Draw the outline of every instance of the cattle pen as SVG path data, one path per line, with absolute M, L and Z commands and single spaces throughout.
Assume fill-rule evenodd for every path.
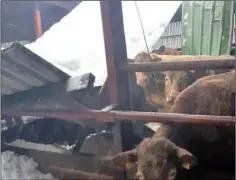
M 130 121 L 154 122 L 171 124 L 175 123 L 201 125 L 214 125 L 228 127 L 235 127 L 235 117 L 227 116 L 197 115 L 177 114 L 154 112 L 141 112 L 133 111 L 130 101 L 131 98 L 129 94 L 130 90 L 129 79 L 129 72 L 142 72 L 165 71 L 190 70 L 195 69 L 235 69 L 235 59 L 210 60 L 201 60 L 178 62 L 169 62 L 133 63 L 133 60 L 127 58 L 126 46 L 123 21 L 121 1 L 100 1 L 105 48 L 107 69 L 107 78 L 101 90 L 102 91 L 108 90 L 109 104 L 102 110 L 79 110 L 75 109 L 63 110 L 51 110 L 45 109 L 35 110 L 22 108 L 20 109 L 3 108 L 2 113 L 13 116 L 34 116 L 60 118 L 67 120 L 75 119 L 91 120 L 95 120 L 99 122 L 116 122 L 116 125 L 113 129 L 114 137 L 114 141 L 117 145 L 116 149 L 116 153 L 128 150 L 127 146 L 129 137 L 126 137 L 126 132 L 129 131 Z M 86 174 L 87 172 L 80 171 L 69 168 L 61 168 L 51 165 L 48 169 L 60 179 L 86 179 L 88 175 L 92 179 L 116 179 L 116 177 L 105 175 Z M 97 158 L 106 159 L 106 157 L 94 157 L 80 154 L 81 159 L 77 159 L 83 164 L 87 161 L 97 162 Z M 207 172 L 208 178 L 209 180 L 218 179 L 234 179 L 234 177 L 226 175 L 221 175 L 209 174 L 212 172 Z M 68 160 L 63 154 L 60 160 L 65 162 L 66 165 L 70 163 L 65 161 L 77 161 L 75 159 L 69 158 Z M 126 179 L 127 174 L 122 171 L 121 173 L 123 178 Z M 32 153 L 40 159 L 40 153 L 36 152 Z M 205 178 L 206 174 L 203 173 L 201 176 Z M 50 155 L 47 156 L 50 160 Z M 120 175 L 117 179 L 121 177 Z

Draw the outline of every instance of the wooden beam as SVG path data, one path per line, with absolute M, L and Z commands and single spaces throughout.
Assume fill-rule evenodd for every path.
M 36 87 L 26 91 L 20 92 L 10 95 L 5 95 L 1 97 L 2 108 L 24 108 L 25 105 L 29 106 L 29 105 L 33 106 L 41 102 L 46 102 L 56 100 L 63 100 L 69 97 L 69 93 L 73 92 L 77 92 L 81 91 L 81 93 L 85 93 L 89 88 L 92 88 L 95 80 L 95 76 L 90 73 L 76 77 L 72 77 L 67 80 L 64 80 L 47 85 L 39 87 Z M 84 109 L 88 109 L 84 106 L 78 103 L 76 103 L 77 107 Z M 75 103 L 72 99 L 70 103 Z M 85 90 L 83 91 L 80 90 Z

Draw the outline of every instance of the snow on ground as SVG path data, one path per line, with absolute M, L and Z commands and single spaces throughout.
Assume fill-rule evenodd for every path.
M 56 179 L 50 174 L 44 174 L 42 173 L 37 169 L 38 165 L 33 159 L 26 156 L 19 156 L 14 153 L 15 152 L 10 151 L 6 151 L 1 153 L 2 167 L 2 172 L 1 179 L 13 179 L 11 180 L 20 179 Z
M 6 124 L 6 120 L 4 119 L 2 119 L 1 122 L 1 130 L 7 130 L 8 128 Z
M 33 159 L 26 156 L 19 156 L 17 155 L 13 152 L 10 151 L 6 151 L 1 154 L 2 162 L 2 178 L 0 179 L 56 179 L 50 174 L 44 174 L 42 173 L 37 169 L 38 165 Z M 71 151 L 71 149 L 75 146 L 49 145 L 41 144 L 29 142 L 22 140 L 18 139 L 13 142 L 8 144 L 9 145 L 16 146 L 22 148 L 34 149 L 36 150 L 52 152 L 59 153 L 67 153 Z
M 44 117 L 40 117 L 28 116 L 21 116 L 23 123 L 25 124 L 38 119 L 42 119 Z M 4 131 L 8 129 L 10 127 L 7 127 L 7 124 L 5 119 L 1 119 L 1 130 Z M 12 127 L 16 125 L 16 123 L 14 119 L 14 118 L 12 118 L 13 122 Z
M 65 148 L 70 148 L 66 146 L 67 147 L 63 148 L 64 146 L 63 147 L 58 145 L 49 145 L 41 144 L 37 143 L 29 142 L 19 139 L 16 140 L 10 143 L 7 144 L 9 145 L 16 146 L 22 148 L 35 149 L 33 150 L 45 151 L 59 153 L 66 153 L 70 152 Z
M 86 2 L 83 2 L 73 10 L 59 22 L 55 24 L 40 38 L 33 43 L 25 45 L 26 47 L 58 67 L 72 76 L 80 75 L 89 72 L 93 73 L 96 77 L 95 85 L 101 85 L 103 84 L 107 74 L 105 58 L 105 54 L 103 34 L 100 7 L 99 1 L 90 1 Z M 152 46 L 159 38 L 172 17 L 181 3 L 181 1 L 137 1 L 138 5 L 144 27 L 147 40 L 150 50 L 152 50 Z M 134 1 L 127 1 L 122 2 L 125 33 L 128 57 L 133 58 L 139 51 L 146 50 L 140 23 Z

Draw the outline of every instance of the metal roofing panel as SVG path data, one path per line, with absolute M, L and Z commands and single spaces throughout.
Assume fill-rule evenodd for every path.
M 162 35 L 162 37 L 173 36 L 181 35 L 181 21 L 177 22 L 170 22 L 169 24 L 164 31 Z
M 13 45 L 6 49 L 2 50 L 1 57 L 2 61 L 1 74 L 2 81 L 1 82 L 2 87 L 1 95 L 9 95 L 14 93 L 20 91 L 28 90 L 34 87 L 38 87 L 44 85 L 64 79 L 71 77 L 69 75 L 57 68 L 51 64 L 22 45 L 18 43 L 14 43 Z
M 181 48 L 181 36 L 173 36 L 169 37 L 163 37 L 159 39 L 157 43 L 154 47 L 154 49 L 159 49 L 159 47 L 163 45 L 170 48 L 174 48 L 176 49 Z
M 4 49 L 9 47 L 14 43 L 18 43 L 22 45 L 25 45 L 30 43 L 30 42 L 26 40 L 25 41 L 21 40 L 23 41 L 17 41 L 9 42 L 1 43 L 1 48 Z
M 165 45 L 167 47 L 176 48 L 181 48 L 181 22 L 170 22 L 169 24 L 164 31 L 162 35 L 155 45 L 154 44 L 153 49 L 159 49 L 160 46 Z

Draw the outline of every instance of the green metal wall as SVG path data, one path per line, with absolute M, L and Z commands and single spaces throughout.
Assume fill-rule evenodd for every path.
M 233 19 L 233 9 L 234 1 L 183 1 L 182 4 L 182 53 L 188 55 L 216 55 L 229 54 L 232 41 Z

